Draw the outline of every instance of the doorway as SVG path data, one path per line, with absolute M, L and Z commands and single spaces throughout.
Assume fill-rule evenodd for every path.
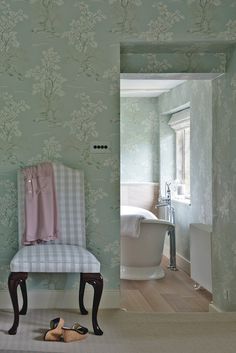
M 189 311 L 208 311 L 212 297 L 212 293 L 191 277 L 190 230 L 190 223 L 212 224 L 211 201 L 211 178 L 212 100 L 211 81 L 220 75 L 217 74 L 121 74 L 121 192 L 123 188 L 122 184 L 155 183 L 159 185 L 159 197 L 165 197 L 166 183 L 171 185 L 172 201 L 176 217 L 175 228 L 176 232 L 177 264 L 178 271 L 172 271 L 168 268 L 169 260 L 169 241 L 167 235 L 164 243 L 163 254 L 161 263 L 165 276 L 159 279 L 140 280 L 121 280 L 121 306 L 127 310 L 136 311 L 174 312 Z M 183 193 L 184 186 L 181 180 L 176 179 L 176 135 L 169 123 L 172 116 L 190 107 L 191 114 L 191 129 L 190 146 L 191 158 L 190 173 L 191 177 L 189 199 Z M 153 212 L 158 218 L 166 219 L 165 207 Z M 158 197 L 154 200 L 158 205 Z

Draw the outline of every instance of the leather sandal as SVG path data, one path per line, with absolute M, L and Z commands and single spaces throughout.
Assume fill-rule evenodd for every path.
M 66 327 L 62 327 L 63 333 L 64 342 L 69 342 L 81 340 L 85 339 L 88 335 L 88 330 L 87 328 L 82 326 L 78 323 L 75 323 L 71 328 Z
M 63 332 L 62 328 L 64 324 L 64 319 L 60 318 L 56 318 L 50 321 L 50 329 L 45 333 L 44 338 L 45 341 L 61 341 L 62 339 Z

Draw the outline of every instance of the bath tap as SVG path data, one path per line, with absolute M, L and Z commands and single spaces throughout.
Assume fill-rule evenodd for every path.
M 171 183 L 168 184 L 166 181 L 165 186 L 165 197 L 160 196 L 158 200 L 158 204 L 154 207 L 158 208 L 161 207 L 166 207 L 167 209 L 167 220 L 174 225 L 169 227 L 168 233 L 170 237 L 170 262 L 168 267 L 172 270 L 176 271 L 177 270 L 176 263 L 176 251 L 175 230 L 175 226 L 174 228 L 175 222 L 175 212 L 174 208 L 171 204 L 171 192 L 170 187 Z
M 163 197 L 159 197 L 158 201 L 158 205 L 157 203 L 156 207 L 164 207 L 169 205 L 169 200 L 167 198 Z
M 171 192 L 170 187 L 171 183 L 168 184 L 166 181 L 165 186 L 165 196 L 160 196 L 158 200 L 158 204 L 155 206 L 156 208 L 163 207 L 167 207 L 167 217 L 168 221 L 174 224 L 175 224 L 175 212 L 174 208 L 171 204 Z

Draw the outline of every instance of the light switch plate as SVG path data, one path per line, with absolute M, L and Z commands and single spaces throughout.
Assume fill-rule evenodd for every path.
M 92 153 L 100 153 L 104 154 L 105 153 L 111 153 L 111 144 L 108 142 L 101 142 L 95 141 L 97 142 L 92 142 L 90 146 L 90 149 Z

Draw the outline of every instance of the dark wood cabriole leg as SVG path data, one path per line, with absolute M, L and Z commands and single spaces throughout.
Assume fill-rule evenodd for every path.
M 84 304 L 84 293 L 86 282 L 85 277 L 84 279 L 84 275 L 82 272 L 80 275 L 80 280 L 79 297 L 79 303 L 80 311 L 82 315 L 87 315 L 88 313 L 88 312 L 85 307 Z
M 94 294 L 92 310 L 92 323 L 95 335 L 101 335 L 104 333 L 103 332 L 99 326 L 97 320 L 97 315 L 103 289 L 103 279 L 100 273 L 81 273 L 82 285 L 80 294 L 82 297 L 84 293 L 84 289 L 86 282 L 93 286 L 94 290 Z M 80 297 L 80 311 L 81 309 L 81 302 L 82 304 L 82 308 L 86 310 L 83 305 L 83 298 L 81 299 Z
M 20 283 L 21 290 L 22 294 L 23 302 L 22 308 L 19 313 L 21 315 L 26 315 L 27 311 L 28 305 L 27 293 L 26 280 L 22 280 Z
M 103 331 L 100 328 L 97 321 L 97 314 L 101 298 L 103 290 L 103 279 L 100 273 L 99 273 L 94 277 L 88 283 L 92 285 L 94 289 L 94 296 L 92 312 L 92 319 L 93 327 L 95 335 L 103 335 Z
M 8 332 L 11 336 L 16 334 L 19 323 L 19 313 L 20 315 L 19 309 L 17 292 L 17 288 L 20 283 L 21 286 L 24 281 L 23 288 L 21 287 L 23 298 L 23 306 L 21 311 L 25 312 L 26 314 L 27 306 L 27 298 L 25 281 L 26 281 L 28 274 L 24 272 L 11 272 L 8 279 L 8 286 L 11 299 L 13 305 L 14 315 L 14 320 L 13 324 L 11 328 Z

